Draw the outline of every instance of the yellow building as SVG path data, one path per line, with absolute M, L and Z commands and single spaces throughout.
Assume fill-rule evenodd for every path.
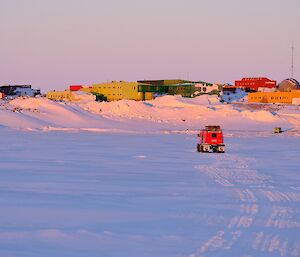
M 46 96 L 48 99 L 55 100 L 66 100 L 73 101 L 75 98 L 73 93 L 69 90 L 64 90 L 66 91 L 51 91 L 47 92 Z
M 248 98 L 248 102 L 251 103 L 257 102 L 258 103 L 283 103 L 292 104 L 293 100 L 293 99 L 300 98 L 300 90 L 293 90 L 290 92 L 279 92 L 281 91 L 273 92 L 263 92 L 249 93 Z
M 108 83 L 94 84 L 93 83 L 92 88 L 86 88 L 82 89 L 82 90 L 94 93 L 102 94 L 107 97 L 107 100 L 110 101 L 126 99 L 131 100 L 148 100 L 153 99 L 153 93 L 147 93 L 139 92 L 138 89 L 138 83 L 136 82 L 129 82 L 121 81 L 119 82 L 113 81 Z

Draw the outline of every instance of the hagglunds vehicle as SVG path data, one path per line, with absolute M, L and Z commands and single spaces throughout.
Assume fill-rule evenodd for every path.
M 201 130 L 200 134 L 197 135 L 200 137 L 200 141 L 197 145 L 197 151 L 200 152 L 211 152 L 224 153 L 225 151 L 225 146 L 223 138 L 223 133 L 220 126 L 206 126 L 205 128 Z

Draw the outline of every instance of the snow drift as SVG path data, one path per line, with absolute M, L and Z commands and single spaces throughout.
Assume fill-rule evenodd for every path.
M 203 95 L 192 99 L 179 96 L 163 96 L 150 101 L 141 102 L 129 100 L 125 100 L 110 102 L 97 102 L 87 99 L 75 102 L 63 102 L 52 101 L 45 98 L 19 98 L 6 102 L 2 101 L 0 105 L 0 128 L 4 126 L 16 129 L 41 130 L 66 129 L 82 129 L 94 131 L 108 131 L 155 132 L 163 130 L 197 130 L 202 127 L 209 124 L 216 124 L 221 125 L 224 129 L 237 130 L 261 130 L 270 129 L 276 126 L 287 127 L 287 128 L 294 127 L 299 123 L 299 116 L 294 115 L 300 111 L 287 109 L 276 112 L 264 108 L 248 109 L 246 102 L 238 107 L 230 104 L 220 103 L 216 96 Z M 293 113 L 293 119 L 287 114 Z

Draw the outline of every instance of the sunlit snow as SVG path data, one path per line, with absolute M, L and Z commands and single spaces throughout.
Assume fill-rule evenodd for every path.
M 18 99 L 0 104 L 0 131 L 1 135 L 0 158 L 0 204 L 1 208 L 0 231 L 0 257 L 88 256 L 119 257 L 144 257 L 257 256 L 300 256 L 300 240 L 299 111 L 296 106 L 228 104 L 222 104 L 208 96 L 189 99 L 168 96 L 145 102 L 125 101 L 102 103 L 87 101 L 73 103 L 53 102 L 46 99 Z M 225 154 L 203 154 L 196 151 L 198 129 L 209 124 L 218 124 L 224 128 L 226 150 Z M 282 126 L 284 134 L 273 134 L 274 126 Z

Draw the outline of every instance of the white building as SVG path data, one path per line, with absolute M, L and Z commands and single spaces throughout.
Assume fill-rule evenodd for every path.
M 17 87 L 15 91 L 15 95 L 18 96 L 26 96 L 33 97 L 39 94 L 40 94 L 40 90 L 36 89 L 28 88 Z
M 219 86 L 215 84 L 202 83 L 198 83 L 194 85 L 195 87 L 195 91 L 194 95 L 207 94 L 211 93 L 213 91 L 219 91 Z

